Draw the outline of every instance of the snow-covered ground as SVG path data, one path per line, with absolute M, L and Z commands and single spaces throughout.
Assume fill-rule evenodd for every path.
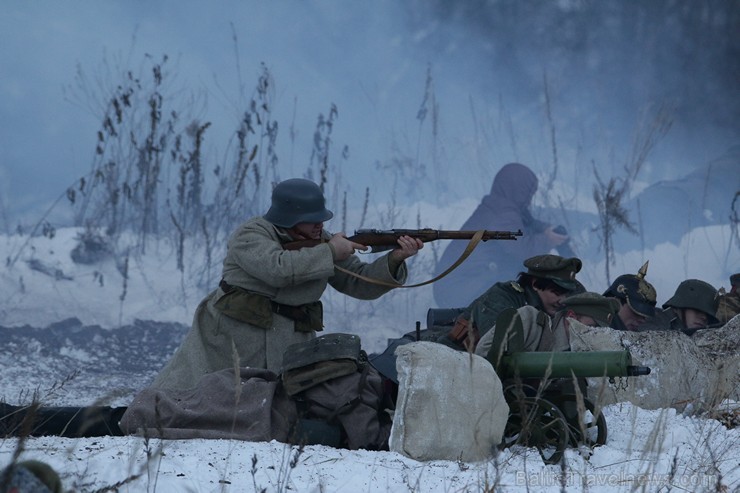
M 23 456 L 43 459 L 60 471 L 65 485 L 77 491 L 90 491 L 123 483 L 116 491 L 203 492 L 210 491 L 257 492 L 386 492 L 573 491 L 623 492 L 632 491 L 736 491 L 740 483 L 738 430 L 729 431 L 716 421 L 681 417 L 671 410 L 642 410 L 630 405 L 617 405 L 604 409 L 609 428 L 609 444 L 597 448 L 588 460 L 573 450 L 566 451 L 564 471 L 557 465 L 544 465 L 537 452 L 531 449 L 504 449 L 497 458 L 478 463 L 447 461 L 418 462 L 393 452 L 348 451 L 321 446 L 309 446 L 301 449 L 276 442 L 258 443 L 224 440 L 145 441 L 139 438 L 64 439 L 49 437 L 27 440 Z M 0 445 L 0 454 L 6 463 L 15 448 L 15 440 L 5 440 Z
M 137 437 L 110 437 L 85 439 L 31 438 L 20 444 L 14 439 L 0 440 L 0 464 L 8 463 L 19 445 L 23 450 L 20 457 L 45 460 L 60 472 L 66 488 L 78 491 L 298 491 L 327 492 L 344 491 L 506 491 L 737 491 L 740 487 L 740 429 L 728 429 L 719 420 L 678 414 L 673 409 L 645 410 L 627 403 L 605 408 L 609 440 L 588 458 L 571 449 L 566 453 L 564 466 L 544 465 L 535 449 L 505 449 L 496 457 L 478 464 L 455 461 L 419 462 L 391 452 L 347 451 L 321 446 L 298 448 L 276 442 L 260 443 L 226 440 L 147 441 Z M 149 248 L 145 256 L 130 256 L 126 282 L 121 273 L 121 259 L 113 257 L 93 265 L 74 264 L 70 256 L 79 230 L 59 229 L 53 237 L 0 236 L 0 252 L 7 265 L 0 273 L 0 396 L 8 402 L 19 403 L 35 391 L 47 405 L 127 404 L 136 392 L 146 386 L 188 328 L 195 307 L 212 284 L 198 281 L 195 268 L 177 271 L 174 249 L 163 243 Z M 386 340 L 412 330 L 415 320 L 425 320 L 427 307 L 433 306 L 429 289 L 397 290 L 379 301 L 361 302 L 328 293 L 325 299 L 327 331 L 359 333 L 369 353 L 383 348 Z M 615 271 L 630 272 L 648 256 L 652 262 L 649 277 L 655 281 L 661 304 L 685 277 L 700 277 L 717 286 L 727 285 L 722 269 L 701 254 L 701 238 L 727 237 L 729 231 L 718 227 L 694 232 L 687 240 L 692 247 L 668 245 L 619 258 Z M 429 243 L 411 266 L 414 282 L 426 280 L 433 248 Z M 603 288 L 603 267 L 596 262 L 584 265 L 583 278 L 588 288 L 599 291 Z M 732 250 L 727 265 L 738 267 L 738 251 Z

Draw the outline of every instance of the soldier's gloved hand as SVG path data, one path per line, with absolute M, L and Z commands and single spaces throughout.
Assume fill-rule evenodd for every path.
M 330 245 L 334 254 L 334 260 L 338 261 L 342 261 L 350 257 L 357 250 L 365 251 L 368 247 L 361 244 L 350 241 L 344 233 L 338 233 L 333 235 L 329 242 Z

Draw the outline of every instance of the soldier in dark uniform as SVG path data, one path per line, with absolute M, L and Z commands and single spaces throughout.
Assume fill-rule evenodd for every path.
M 582 290 L 583 286 L 576 280 L 576 273 L 581 270 L 582 262 L 577 257 L 567 258 L 556 255 L 547 254 L 531 257 L 524 261 L 524 266 L 529 270 L 520 273 L 516 280 L 496 283 L 471 303 L 458 317 L 452 330 L 437 341 L 458 349 L 463 349 L 473 344 L 495 324 L 500 313 L 507 308 L 517 308 L 528 305 L 553 316 L 561 306 L 564 299 L 571 293 Z M 476 340 L 468 340 L 471 333 Z
M 627 274 L 619 276 L 603 294 L 603 296 L 618 298 L 622 305 L 617 314 L 612 320 L 611 327 L 617 330 L 634 331 L 654 316 L 656 303 L 656 289 L 644 279 L 647 272 L 648 261 L 640 269 L 637 275 Z
M 688 335 L 693 335 L 698 329 L 705 329 L 709 325 L 717 324 L 716 313 L 719 299 L 717 290 L 708 283 L 697 279 L 691 279 L 681 282 L 674 294 L 667 302 L 662 305 L 663 310 L 657 312 L 652 320 L 640 326 L 637 330 L 668 330 L 681 331 Z

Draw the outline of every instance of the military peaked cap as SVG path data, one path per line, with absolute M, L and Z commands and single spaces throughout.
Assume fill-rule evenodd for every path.
M 534 277 L 548 279 L 564 289 L 571 291 L 575 290 L 579 286 L 576 282 L 576 273 L 580 271 L 582 266 L 581 260 L 574 257 L 570 258 L 566 258 L 556 255 L 546 254 L 529 258 L 524 261 L 524 266 L 528 268 L 527 274 Z
M 578 315 L 592 317 L 600 327 L 605 327 L 609 326 L 613 317 L 619 309 L 622 304 L 616 298 L 603 296 L 597 293 L 589 292 L 584 292 L 570 296 L 563 301 L 564 309 L 571 310 Z

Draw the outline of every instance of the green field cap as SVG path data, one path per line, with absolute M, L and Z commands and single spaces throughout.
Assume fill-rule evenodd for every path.
M 606 297 L 597 293 L 590 292 L 586 292 L 573 295 L 562 301 L 565 308 L 571 310 L 579 315 L 592 317 L 600 327 L 605 327 L 609 326 L 614 315 L 619 309 L 622 306 L 618 299 L 611 297 Z
M 524 266 L 528 268 L 527 274 L 536 277 L 551 280 L 564 289 L 571 291 L 577 289 L 576 277 L 576 273 L 580 271 L 582 266 L 581 260 L 577 258 L 565 258 L 557 255 L 545 254 L 532 257 L 524 261 Z

